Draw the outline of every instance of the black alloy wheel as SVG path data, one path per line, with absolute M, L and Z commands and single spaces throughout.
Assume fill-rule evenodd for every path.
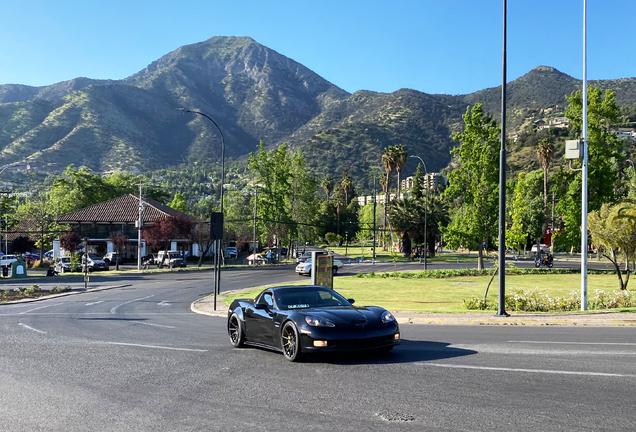
M 285 358 L 292 362 L 298 361 L 301 357 L 300 343 L 299 338 L 299 334 L 296 327 L 292 321 L 287 321 L 283 327 L 281 334 L 281 344 Z
M 333 268 L 333 274 L 334 276 L 337 275 L 338 269 L 337 265 L 336 267 L 335 265 Z
M 245 337 L 243 332 L 241 320 L 236 313 L 233 313 L 228 321 L 228 333 L 230 337 L 231 344 L 236 348 L 240 348 L 244 346 L 245 341 Z

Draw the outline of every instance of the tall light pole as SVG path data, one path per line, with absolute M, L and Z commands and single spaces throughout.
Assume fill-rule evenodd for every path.
M 427 262 L 428 246 L 427 224 L 428 190 L 430 188 L 428 174 L 426 166 L 424 162 L 421 157 L 413 155 L 409 156 L 419 159 L 423 166 L 425 170 L 426 186 L 425 197 L 426 195 L 425 208 L 425 228 L 424 226 L 425 243 L 424 270 L 427 270 Z
M 502 83 L 501 106 L 501 139 L 499 177 L 499 239 L 498 241 L 499 277 L 498 309 L 497 316 L 510 316 L 505 310 L 505 238 L 506 222 L 505 218 L 506 202 L 506 148 L 505 144 L 506 136 L 506 100 L 507 44 L 507 0 L 503 0 L 503 38 L 502 61 Z
M 581 311 L 587 310 L 587 248 L 588 244 L 587 239 L 587 225 L 588 199 L 587 195 L 588 191 L 588 138 L 587 115 L 587 35 L 586 31 L 587 15 L 587 0 L 583 0 L 583 72 L 582 105 L 583 143 L 582 185 L 582 198 L 581 253 Z
M 218 130 L 221 136 L 222 142 L 222 164 L 220 199 L 220 213 L 223 214 L 223 205 L 225 173 L 224 167 L 225 159 L 225 147 L 224 136 L 220 127 L 211 117 L 201 112 L 194 110 L 189 110 L 182 108 L 177 108 L 176 110 L 186 113 L 193 113 L 204 117 L 211 121 Z M 215 301 L 214 308 L 216 311 L 216 294 L 220 292 L 220 265 L 221 241 L 215 241 L 215 257 L 217 257 L 215 260 Z

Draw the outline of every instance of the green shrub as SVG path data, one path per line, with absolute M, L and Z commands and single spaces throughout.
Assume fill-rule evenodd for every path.
M 51 293 L 54 294 L 66 292 L 71 291 L 71 287 L 70 286 L 66 286 L 58 285 L 53 289 L 52 288 Z

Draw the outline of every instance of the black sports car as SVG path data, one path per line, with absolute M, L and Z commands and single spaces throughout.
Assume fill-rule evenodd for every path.
M 228 332 L 233 347 L 241 347 L 246 344 L 268 347 L 282 352 L 287 360 L 296 361 L 305 353 L 370 350 L 387 352 L 400 342 L 399 326 L 393 315 L 385 309 L 373 306 L 353 307 L 354 299 L 346 299 L 333 290 L 322 286 L 282 286 L 265 289 L 254 299 L 235 299 L 230 306 L 228 313 Z

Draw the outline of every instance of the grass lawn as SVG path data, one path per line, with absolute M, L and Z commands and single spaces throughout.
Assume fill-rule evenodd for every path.
M 454 277 L 442 279 L 368 278 L 359 278 L 352 276 L 335 277 L 334 288 L 346 298 L 354 298 L 357 305 L 372 305 L 381 306 L 392 311 L 437 312 L 454 313 L 467 311 L 462 305 L 463 299 L 469 299 L 473 296 L 482 297 L 491 276 L 463 277 Z M 506 275 L 506 292 L 514 288 L 531 289 L 537 287 L 545 289 L 550 297 L 567 297 L 571 291 L 580 291 L 580 274 L 564 275 L 544 275 Z M 610 293 L 618 289 L 617 277 L 613 275 L 588 275 L 588 299 L 593 299 L 595 289 L 603 290 Z M 228 306 L 232 298 L 252 298 L 263 289 L 258 288 L 226 299 Z M 495 301 L 498 296 L 498 281 L 496 276 L 490 287 L 488 298 Z M 483 311 L 488 314 L 493 311 Z
M 370 260 L 372 256 L 372 248 L 367 246 L 363 247 L 359 245 L 350 245 L 347 249 L 343 246 L 339 247 L 334 247 L 325 245 L 324 248 L 339 254 L 348 256 L 352 258 L 358 258 L 364 255 L 366 260 Z M 444 253 L 442 254 L 438 254 L 433 258 L 429 258 L 427 262 L 455 262 L 459 256 L 461 262 L 477 261 L 476 256 L 467 256 L 467 254 L 453 253 Z M 376 247 L 376 259 L 380 261 L 393 261 L 394 259 L 399 262 L 407 262 L 410 260 L 406 257 L 403 257 L 401 253 L 392 254 L 388 251 L 382 251 L 380 247 Z

